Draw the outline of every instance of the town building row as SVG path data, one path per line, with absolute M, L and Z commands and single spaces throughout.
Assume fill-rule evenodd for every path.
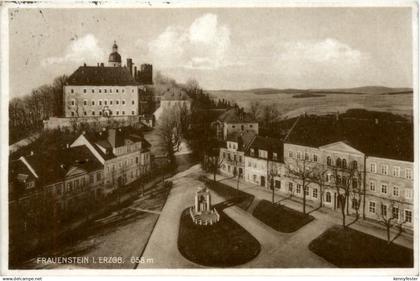
M 322 206 L 338 211 L 343 203 L 340 198 L 344 193 L 346 200 L 344 208 L 351 214 L 370 219 L 380 221 L 391 216 L 405 228 L 412 228 L 414 224 L 413 209 L 414 187 L 413 171 L 414 163 L 413 128 L 411 122 L 382 119 L 362 119 L 341 115 L 311 116 L 303 115 L 297 118 L 286 137 L 282 140 L 258 135 L 258 123 L 237 110 L 233 109 L 219 117 L 218 123 L 219 133 L 224 145 L 220 149 L 220 156 L 223 160 L 220 169 L 221 173 L 234 177 L 238 176 L 244 180 L 287 197 L 304 198 L 315 207 Z

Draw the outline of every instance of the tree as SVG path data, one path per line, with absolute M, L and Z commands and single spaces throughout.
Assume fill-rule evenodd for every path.
M 258 120 L 259 115 L 260 111 L 261 105 L 258 101 L 251 101 L 249 105 L 249 112 L 253 118 L 254 120 Z
M 223 161 L 224 160 L 220 157 L 219 150 L 218 148 L 213 148 L 208 150 L 205 156 L 205 166 L 209 172 L 210 171 L 213 175 L 213 180 L 215 184 L 216 182 L 216 176 L 218 171 L 222 165 Z
M 261 106 L 260 109 L 260 115 L 259 113 L 260 119 L 258 120 L 261 120 L 265 129 L 270 128 L 270 126 L 275 119 L 279 116 L 279 113 L 277 109 L 275 104 L 266 104 L 268 105 Z
M 323 196 L 325 187 L 327 170 L 326 169 L 325 170 L 323 165 L 316 165 L 318 166 L 314 167 L 313 174 L 313 182 L 318 185 L 319 189 L 320 203 L 319 207 L 320 209 L 323 205 Z
M 182 127 L 180 117 L 180 112 L 175 108 L 173 108 L 164 112 L 160 118 L 158 123 L 157 130 L 158 135 L 162 143 L 167 156 L 171 164 L 175 164 L 175 152 L 179 151 L 180 146 L 182 137 Z
M 399 211 L 400 209 L 398 204 L 397 201 L 391 198 L 387 198 L 387 202 L 391 202 L 389 206 L 383 202 L 381 202 L 381 205 L 380 214 L 377 214 L 378 218 L 380 219 L 380 223 L 384 225 L 386 229 L 387 239 L 388 246 L 390 244 L 397 238 L 401 235 L 403 231 L 403 227 L 402 227 L 405 222 L 399 220 Z M 391 239 L 391 230 L 393 227 L 397 227 L 398 231 L 394 238 Z
M 267 181 L 270 185 L 270 188 L 272 192 L 272 204 L 276 203 L 275 202 L 275 193 L 274 178 L 281 175 L 278 170 L 279 168 L 275 163 L 274 161 L 269 161 L 267 156 Z
M 336 192 L 337 200 L 342 216 L 342 226 L 346 229 L 346 217 L 349 213 L 349 201 L 350 195 L 352 190 L 356 190 L 361 189 L 361 174 L 358 170 L 357 165 L 353 164 L 356 162 L 352 162 L 354 163 L 349 167 L 344 167 L 337 165 L 332 168 L 333 172 L 334 184 Z M 360 205 L 361 197 L 358 204 Z
M 316 180 L 316 176 L 314 168 L 317 163 L 309 161 L 305 155 L 302 159 L 298 159 L 292 164 L 287 162 L 285 166 L 286 168 L 286 173 L 290 179 L 298 185 L 301 185 L 302 190 L 303 194 L 303 214 L 306 214 L 306 194 L 310 183 L 312 183 Z

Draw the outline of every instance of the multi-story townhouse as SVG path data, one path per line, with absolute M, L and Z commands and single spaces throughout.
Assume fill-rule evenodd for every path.
M 231 109 L 230 109 L 225 112 L 220 116 L 219 116 L 218 120 L 213 123 L 216 128 L 217 136 L 218 140 L 226 140 L 227 136 L 232 133 L 237 132 L 248 131 L 252 131 L 257 135 L 259 131 L 258 122 L 253 118 L 251 114 L 245 112 L 240 108 L 236 107 Z
M 39 153 L 31 153 L 30 155 L 21 157 L 17 160 L 11 161 L 10 166 L 10 200 L 11 210 L 16 207 L 27 212 L 37 212 L 44 207 L 49 206 L 51 212 L 66 214 L 76 212 L 83 206 L 90 204 L 95 200 L 102 198 L 103 180 L 103 166 L 89 150 L 86 146 L 79 146 L 57 151 L 53 154 Z
M 257 184 L 268 189 L 274 188 L 277 190 L 281 189 L 284 184 L 282 184 L 282 175 L 284 175 L 283 152 L 283 143 L 279 140 L 273 138 L 258 136 L 256 136 L 251 143 L 245 153 L 245 180 L 249 182 Z
M 315 173 L 309 174 L 308 179 L 311 183 L 307 185 L 306 195 L 309 200 L 318 201 L 322 200 L 322 205 L 336 209 L 340 208 L 341 201 L 337 198 L 345 190 L 349 191 L 345 208 L 351 213 L 357 212 L 367 218 L 380 220 L 384 217 L 394 216 L 406 227 L 412 227 L 413 217 L 412 205 L 413 201 L 413 150 L 412 123 L 404 120 L 376 119 L 364 119 L 351 117 L 325 116 L 301 116 L 286 139 L 284 146 L 285 177 L 289 177 L 287 170 L 292 166 L 318 171 L 318 175 L 322 174 L 322 178 L 310 179 Z M 289 190 L 298 196 L 302 196 L 302 185 L 297 181 L 290 178 L 287 183 Z
M 220 170 L 223 173 L 230 176 L 238 176 L 243 179 L 245 172 L 245 152 L 248 148 L 250 144 L 254 139 L 257 135 L 252 131 L 245 131 L 243 132 L 235 132 L 228 135 L 226 142 L 225 141 L 226 146 L 220 148 L 220 159 L 224 159 L 223 160 Z
M 63 89 L 63 97 L 64 117 L 71 118 L 89 118 L 117 116 L 135 116 L 149 113 L 149 104 L 153 103 L 152 96 L 150 90 L 145 85 L 153 83 L 151 79 L 152 71 L 151 65 L 142 65 L 141 70 L 133 69 L 133 64 L 131 59 L 127 59 L 127 66 L 121 66 L 121 57 L 118 51 L 118 46 L 114 43 L 112 52 L 109 57 L 108 65 L 106 66 L 102 63 L 95 66 L 87 66 L 85 64 L 72 73 Z
M 111 192 L 119 186 L 125 185 L 130 183 L 151 171 L 150 145 L 144 138 L 140 131 L 131 127 L 125 127 L 114 129 L 105 129 L 99 132 L 91 134 L 81 134 L 70 146 L 75 147 L 85 145 L 104 167 L 104 182 L 106 189 L 106 193 Z

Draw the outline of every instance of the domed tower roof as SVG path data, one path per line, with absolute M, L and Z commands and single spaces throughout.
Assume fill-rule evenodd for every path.
M 118 52 L 118 44 L 117 46 L 116 42 L 115 40 L 113 45 L 113 49 L 112 53 L 109 56 L 109 58 L 108 62 L 111 63 L 121 63 L 121 57 L 119 53 Z

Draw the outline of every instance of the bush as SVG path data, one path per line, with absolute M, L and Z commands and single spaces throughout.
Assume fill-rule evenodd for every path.
M 173 182 L 171 181 L 165 181 L 163 185 L 163 186 L 165 189 L 169 189 L 172 188 L 173 184 Z

